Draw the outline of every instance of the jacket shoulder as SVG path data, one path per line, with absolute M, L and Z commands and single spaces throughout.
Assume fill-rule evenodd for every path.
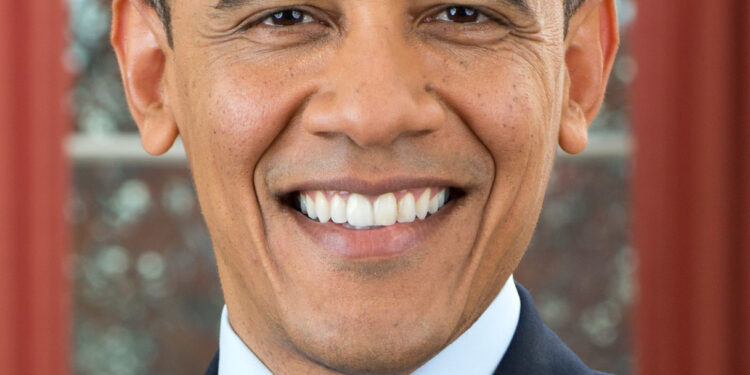
M 521 312 L 518 325 L 510 345 L 494 374 L 495 375 L 543 375 L 547 374 L 566 375 L 606 375 L 589 368 L 560 340 L 558 336 L 543 323 L 534 305 L 532 298 L 527 290 L 517 283 L 516 285 L 521 299 Z
M 218 375 L 218 374 L 219 352 L 217 350 L 217 352 L 213 358 L 207 370 L 206 369 L 205 375 Z

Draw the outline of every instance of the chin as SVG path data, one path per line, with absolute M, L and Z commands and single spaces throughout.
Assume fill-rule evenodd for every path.
M 343 374 L 400 374 L 409 373 L 422 365 L 439 352 L 450 340 L 452 329 L 440 322 L 423 322 L 406 327 L 396 318 L 392 324 L 381 322 L 376 325 L 354 325 L 333 327 L 329 330 L 303 324 L 292 336 L 297 350 L 305 357 L 321 366 Z
M 276 300 L 279 311 L 279 320 L 288 344 L 301 356 L 326 368 L 345 374 L 398 374 L 411 372 L 426 362 L 453 340 L 458 327 L 463 327 L 462 315 L 468 298 L 464 282 L 479 219 L 473 212 L 474 202 L 467 201 L 464 194 L 454 194 L 453 198 L 441 201 L 425 219 L 379 227 L 353 228 L 330 222 L 315 222 L 294 207 L 280 206 L 277 218 L 287 218 L 268 225 L 269 251 L 279 271 Z M 467 227 L 465 235 L 457 235 L 447 230 L 461 223 Z

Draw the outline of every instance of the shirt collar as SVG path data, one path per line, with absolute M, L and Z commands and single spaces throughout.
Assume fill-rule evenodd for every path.
M 476 375 L 488 375 L 493 373 L 507 350 L 517 327 L 521 309 L 520 298 L 512 276 L 510 276 L 500 293 L 472 326 L 452 343 L 411 375 L 451 375 L 455 374 Z M 273 375 L 268 369 L 244 343 L 231 327 L 226 306 L 222 313 L 220 329 L 220 350 L 218 375 Z

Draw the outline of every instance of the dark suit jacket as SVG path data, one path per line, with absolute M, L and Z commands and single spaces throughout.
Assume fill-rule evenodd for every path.
M 527 290 L 520 285 L 516 284 L 521 300 L 521 311 L 518 325 L 509 347 L 493 375 L 605 375 L 588 368 L 549 328 L 544 325 L 535 308 L 531 297 Z M 218 375 L 218 351 L 205 375 Z

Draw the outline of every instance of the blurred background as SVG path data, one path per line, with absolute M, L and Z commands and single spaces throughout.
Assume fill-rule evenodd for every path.
M 670 0 L 637 8 L 633 0 L 617 0 L 622 42 L 602 111 L 591 128 L 589 148 L 577 157 L 559 153 L 535 237 L 515 276 L 533 295 L 544 321 L 591 367 L 616 374 L 750 374 L 745 332 L 750 333 L 743 265 L 748 264 L 742 250 L 750 250 L 748 131 L 750 115 L 750 37 L 740 15 L 750 16 L 750 7 L 740 1 L 725 0 L 710 4 Z M 163 157 L 150 157 L 142 150 L 136 128 L 127 109 L 117 64 L 109 44 L 110 0 L 45 0 L 1 6 L 0 50 L 18 51 L 17 56 L 0 58 L 0 113 L 3 117 L 0 172 L 3 221 L 0 234 L 0 329 L 11 333 L 0 339 L 0 363 L 10 363 L 7 374 L 202 374 L 218 346 L 218 323 L 223 302 L 210 243 L 180 143 Z M 674 31 L 700 13 L 712 34 L 693 26 L 691 34 Z M 667 22 L 658 16 L 683 14 Z M 43 107 L 30 105 L 31 99 L 44 101 Z

